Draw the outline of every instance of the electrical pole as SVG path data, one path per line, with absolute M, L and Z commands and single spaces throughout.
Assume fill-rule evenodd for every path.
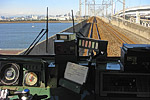
M 95 0 L 93 0 L 94 4 L 93 7 L 94 5 L 94 17 L 95 15 Z
M 113 4 L 113 0 L 112 1 L 112 15 L 110 16 L 113 16 L 113 9 L 114 11 Z
M 109 6 L 113 6 L 112 5 L 113 0 L 103 0 L 102 3 L 102 5 L 106 7 L 106 15 L 104 16 L 108 17 L 108 10 L 107 10 Z M 113 8 L 112 7 L 112 9 L 113 9 Z M 112 12 L 113 12 L 113 11 L 112 10 Z
M 88 16 L 90 16 L 90 3 L 88 3 Z
M 47 16 L 46 29 L 46 53 L 48 53 L 48 6 L 47 8 Z
M 106 5 L 106 18 L 107 16 L 107 11 L 108 5 Z
M 125 19 L 125 0 L 123 0 L 123 19 Z
M 86 5 L 87 1 L 88 0 L 85 0 L 85 18 L 86 16 L 86 10 L 87 6 L 86 8 L 87 3 Z
M 102 17 L 104 17 L 104 5 L 103 8 Z
M 82 15 L 80 14 L 82 13 L 81 10 L 81 0 L 79 0 L 79 13 L 80 19 Z

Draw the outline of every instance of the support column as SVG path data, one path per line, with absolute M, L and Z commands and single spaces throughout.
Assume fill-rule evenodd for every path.
M 139 24 L 140 24 L 140 15 L 138 11 L 136 11 L 136 23 Z

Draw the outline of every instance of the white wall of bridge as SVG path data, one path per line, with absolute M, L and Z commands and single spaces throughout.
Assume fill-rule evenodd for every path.
M 145 27 L 141 25 L 135 23 L 129 22 L 131 21 L 121 19 L 121 18 L 114 17 L 113 16 L 111 20 L 109 20 L 105 18 L 101 18 L 102 20 L 108 23 L 112 23 L 111 24 L 119 27 L 125 29 L 134 33 L 137 35 L 138 35 L 146 39 L 150 40 L 150 28 L 149 27 Z

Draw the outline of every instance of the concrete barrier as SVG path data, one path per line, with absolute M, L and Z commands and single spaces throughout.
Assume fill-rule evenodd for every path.
M 97 17 L 103 20 L 104 22 L 109 23 L 110 22 L 109 19 L 102 17 Z
M 75 25 L 75 32 L 79 32 L 81 28 L 82 28 L 87 24 L 87 20 L 86 20 L 82 21 L 82 22 Z M 73 27 L 69 27 L 71 28 L 66 29 L 59 33 L 65 32 L 68 32 L 73 33 Z
M 114 25 L 115 25 L 121 28 L 125 29 L 134 33 L 137 35 L 141 36 L 146 39 L 150 40 L 150 28 L 139 25 L 140 24 L 133 23 L 129 21 L 114 17 L 113 17 L 111 21 L 111 24 Z

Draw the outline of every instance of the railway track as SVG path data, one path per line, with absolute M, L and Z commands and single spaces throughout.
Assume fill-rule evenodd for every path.
M 123 44 L 123 43 L 130 44 L 137 44 L 135 42 L 131 40 L 126 36 L 118 31 L 108 24 L 102 21 L 101 19 L 97 18 L 97 21 L 98 19 L 100 24 L 101 24 L 113 35 Z
M 97 40 L 101 39 L 98 29 L 96 17 L 93 17 L 89 19 L 89 23 L 91 23 L 90 30 L 89 31 L 88 38 L 99 39 Z M 87 56 L 90 54 L 88 53 L 92 51 L 90 51 L 86 49 L 85 48 L 83 55 L 83 56 Z M 93 51 L 94 55 L 96 55 L 96 52 Z
M 120 32 L 114 28 L 110 25 L 101 20 L 102 19 L 97 18 L 98 24 L 98 29 L 102 40 L 107 40 L 108 42 L 108 51 L 107 49 L 108 53 L 108 56 L 119 56 L 121 55 L 121 51 L 120 47 L 122 47 L 123 43 L 128 44 L 135 44 L 137 43 L 127 37 L 125 34 Z
M 126 35 L 121 33 L 116 29 L 115 29 L 110 25 L 106 23 L 97 17 L 92 17 L 89 19 L 89 23 L 91 23 L 90 31 L 89 32 L 88 37 L 90 38 L 104 40 L 108 41 L 108 48 L 107 53 L 108 51 L 108 56 L 119 56 L 121 55 L 121 51 L 120 47 L 124 44 L 122 43 L 129 44 L 135 44 L 137 43 L 127 37 Z M 87 52 L 89 52 L 88 50 L 84 50 L 84 54 L 82 55 L 86 56 L 90 53 Z

